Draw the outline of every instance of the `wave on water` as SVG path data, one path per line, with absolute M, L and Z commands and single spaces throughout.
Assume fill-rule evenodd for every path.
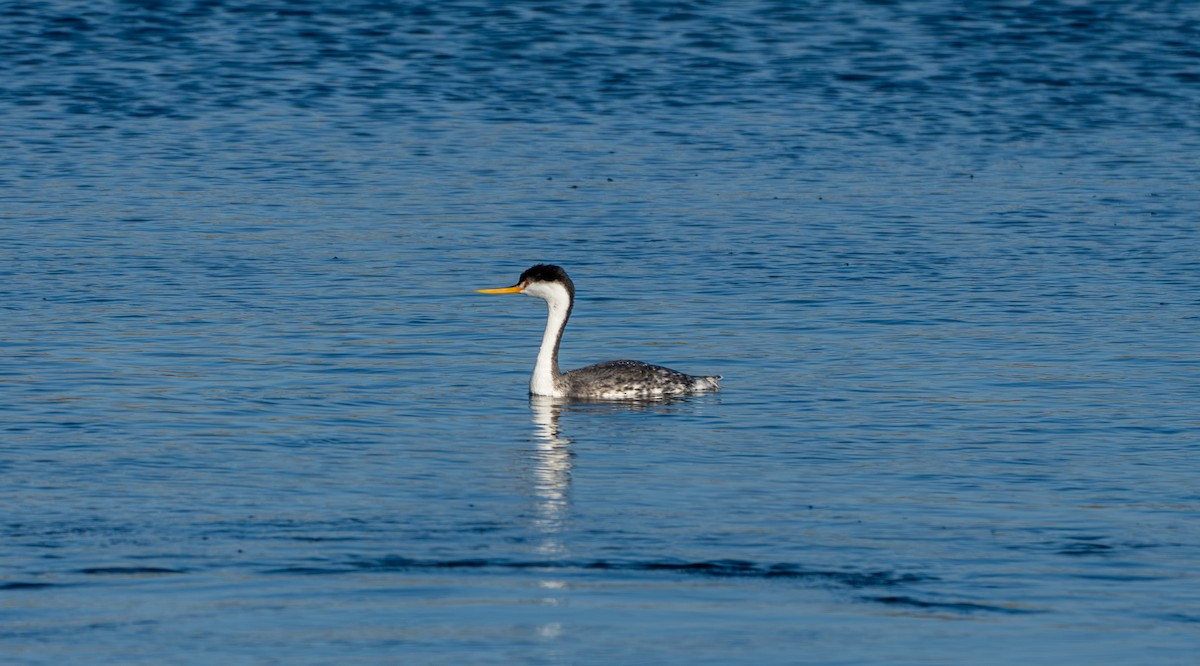
M 887 571 L 859 571 L 810 568 L 794 563 L 763 564 L 734 559 L 695 561 L 661 560 L 522 560 L 475 558 L 459 559 L 425 559 L 392 556 L 375 559 L 350 560 L 325 566 L 290 566 L 271 569 L 263 573 L 270 575 L 334 575 L 365 572 L 394 573 L 476 572 L 481 573 L 514 572 L 546 572 L 591 574 L 607 572 L 635 573 L 663 573 L 717 578 L 797 581 L 817 585 L 826 584 L 853 589 L 892 588 L 938 580 L 935 576 Z M 930 612 L 1027 614 L 1044 610 L 958 600 L 934 600 L 919 598 L 911 594 L 859 595 L 860 601 Z M 139 576 L 189 573 L 182 569 L 148 566 L 110 566 L 81 569 L 79 573 L 95 576 Z M 10 582 L 0 585 L 0 592 L 63 587 L 58 583 L 36 582 Z
M 378 559 L 349 561 L 343 564 L 320 567 L 282 567 L 267 572 L 274 574 L 335 574 L 363 571 L 381 572 L 459 570 L 522 571 L 547 570 L 583 572 L 663 572 L 715 577 L 801 580 L 813 582 L 826 582 L 854 588 L 885 587 L 934 580 L 931 576 L 883 571 L 845 571 L 807 568 L 793 563 L 759 564 L 742 560 L 714 560 L 693 562 L 668 560 L 630 561 L 591 560 L 567 560 L 451 559 L 418 559 L 402 557 L 387 557 Z

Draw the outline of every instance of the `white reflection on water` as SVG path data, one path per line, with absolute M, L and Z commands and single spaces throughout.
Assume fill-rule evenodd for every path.
M 570 448 L 571 440 L 561 434 L 559 424 L 562 403 L 550 398 L 535 396 L 530 399 L 534 427 L 533 491 L 536 502 L 535 526 L 543 537 L 537 549 L 540 554 L 557 556 L 566 554 L 567 549 L 562 540 L 561 535 L 570 512 L 570 491 L 572 464 Z
M 565 556 L 568 550 L 561 536 L 570 512 L 570 491 L 572 464 L 570 448 L 571 440 L 561 435 L 559 421 L 562 405 L 551 398 L 532 396 L 531 400 L 532 420 L 534 427 L 533 489 L 536 500 L 535 526 L 542 538 L 535 549 L 539 554 L 549 556 Z M 567 590 L 567 583 L 562 580 L 547 578 L 539 581 L 538 585 L 546 594 L 540 601 L 545 606 L 558 606 L 564 602 L 562 595 Z M 537 631 L 540 638 L 549 641 L 557 641 L 563 633 L 563 626 L 558 622 L 550 622 L 539 627 Z

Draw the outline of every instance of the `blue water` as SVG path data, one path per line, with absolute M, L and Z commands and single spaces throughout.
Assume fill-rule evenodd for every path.
M 0 652 L 4 664 L 612 664 L 1197 664 L 1200 648 L 1200 4 L 1152 2 L 514 3 L 23 2 L 0 7 Z M 563 345 L 564 368 L 627 357 L 725 378 L 723 392 L 666 402 L 613 404 L 529 400 L 526 384 L 546 313 L 532 298 L 478 296 L 541 261 L 566 266 L 579 296 Z

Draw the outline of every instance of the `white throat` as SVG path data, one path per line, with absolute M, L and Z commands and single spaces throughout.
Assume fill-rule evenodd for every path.
M 556 282 L 550 283 L 535 283 L 526 288 L 524 294 L 541 298 L 546 301 L 548 308 L 548 316 L 541 344 L 530 382 L 530 393 L 535 395 L 561 397 L 565 392 L 557 385 L 561 374 L 558 364 L 558 347 L 572 307 L 571 296 L 563 285 Z

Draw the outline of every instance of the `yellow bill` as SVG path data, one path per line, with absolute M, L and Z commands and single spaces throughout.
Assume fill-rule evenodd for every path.
M 479 293 L 488 294 L 500 294 L 521 293 L 525 287 L 524 283 L 512 286 L 503 288 L 481 289 L 475 290 Z

